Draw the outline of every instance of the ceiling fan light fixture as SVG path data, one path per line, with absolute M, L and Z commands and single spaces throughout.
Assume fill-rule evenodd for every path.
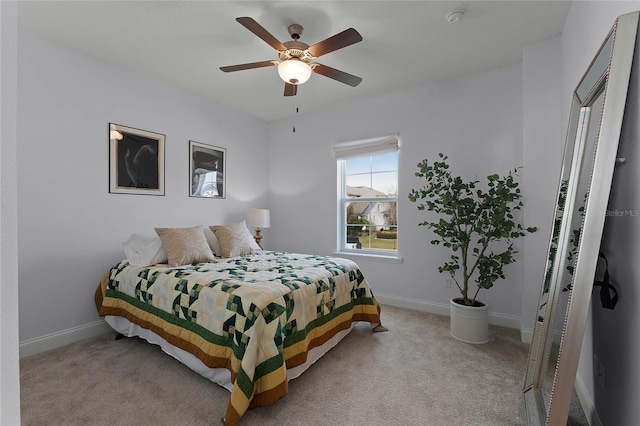
M 282 80 L 288 83 L 296 85 L 298 84 L 302 84 L 309 80 L 312 72 L 312 69 L 310 65 L 296 58 L 293 58 L 283 61 L 278 64 L 278 73 Z

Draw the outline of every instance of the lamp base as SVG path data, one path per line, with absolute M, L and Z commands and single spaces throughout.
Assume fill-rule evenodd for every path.
M 262 249 L 261 243 L 261 239 L 263 238 L 261 234 L 261 229 L 257 227 L 256 226 L 255 231 L 254 239 L 260 248 Z

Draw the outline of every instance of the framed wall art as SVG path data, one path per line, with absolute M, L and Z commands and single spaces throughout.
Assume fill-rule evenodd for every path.
M 121 194 L 156 195 L 165 196 L 164 182 L 165 144 L 165 135 L 120 125 L 113 123 L 109 123 L 109 192 Z
M 225 178 L 226 166 L 226 149 L 193 141 L 189 141 L 189 169 L 190 183 L 189 194 L 191 197 L 210 198 L 226 198 Z

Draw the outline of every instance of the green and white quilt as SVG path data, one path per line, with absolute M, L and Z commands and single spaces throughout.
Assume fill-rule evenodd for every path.
M 176 267 L 160 264 L 147 267 L 136 267 L 123 260 L 106 274 L 96 292 L 96 303 L 99 314 L 121 316 L 160 335 L 170 343 L 193 354 L 210 367 L 223 367 L 230 370 L 233 388 L 226 414 L 227 424 L 236 424 L 248 408 L 272 403 L 287 394 L 286 369 L 305 363 L 309 349 L 320 345 L 356 321 L 366 321 L 375 324 L 380 323 L 380 307 L 358 266 L 352 261 L 340 258 L 281 252 L 264 251 L 248 256 L 220 259 L 215 262 Z

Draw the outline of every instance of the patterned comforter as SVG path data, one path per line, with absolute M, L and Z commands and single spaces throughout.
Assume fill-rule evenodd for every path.
M 248 408 L 269 404 L 284 396 L 288 390 L 286 369 L 305 363 L 309 349 L 320 345 L 356 321 L 380 323 L 380 308 L 360 270 L 354 262 L 346 259 L 290 253 L 265 251 L 248 256 L 217 260 L 213 263 L 176 267 L 159 264 L 149 267 L 135 267 L 124 261 L 114 266 L 105 276 L 96 291 L 95 299 L 99 314 L 121 316 L 160 335 L 170 343 L 193 354 L 210 367 L 223 367 L 230 370 L 233 388 L 226 414 L 227 424 L 235 425 Z

